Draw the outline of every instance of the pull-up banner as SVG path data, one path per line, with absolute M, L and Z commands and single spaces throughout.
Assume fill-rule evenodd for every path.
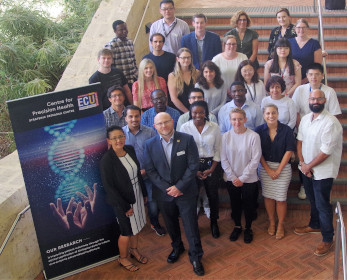
M 20 99 L 7 102 L 24 179 L 44 267 L 45 277 L 49 279 L 56 278 L 61 278 L 99 264 L 112 260 L 119 254 L 117 243 L 119 232 L 112 209 L 105 202 L 105 194 L 101 184 L 101 180 L 99 172 L 99 161 L 107 149 L 106 133 L 102 108 L 98 97 L 99 83 L 83 87 L 64 91 L 48 93 Z

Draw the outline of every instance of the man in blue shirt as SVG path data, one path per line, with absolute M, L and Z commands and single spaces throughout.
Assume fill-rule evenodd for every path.
M 134 105 L 130 105 L 126 107 L 126 115 L 125 120 L 127 125 L 122 128 L 124 132 L 126 137 L 125 145 L 131 145 L 134 147 L 137 158 L 140 164 L 141 174 L 143 177 L 147 192 L 148 196 L 148 213 L 150 220 L 151 224 L 151 228 L 160 236 L 165 235 L 166 231 L 163 227 L 159 224 L 158 217 L 159 212 L 157 203 L 152 197 L 152 184 L 146 175 L 146 173 L 143 165 L 144 163 L 144 144 L 146 140 L 151 138 L 156 135 L 154 129 L 140 124 L 141 116 L 141 109 Z
M 161 112 L 165 112 L 169 114 L 174 121 L 174 128 L 176 128 L 178 120 L 180 116 L 180 114 L 177 110 L 170 107 L 166 105 L 167 103 L 167 99 L 166 95 L 164 91 L 160 89 L 155 89 L 151 94 L 151 100 L 153 104 L 154 107 L 144 112 L 141 117 L 141 124 L 145 125 L 152 128 L 154 124 L 154 118 L 157 114 Z
M 229 118 L 229 114 L 232 108 L 238 107 L 244 110 L 246 114 L 247 118 L 247 122 L 245 123 L 245 127 L 253 130 L 264 122 L 261 110 L 259 106 L 253 102 L 246 100 L 246 93 L 247 91 L 243 83 L 238 81 L 232 82 L 231 89 L 232 101 L 225 104 L 220 110 L 218 114 L 218 123 L 222 134 L 228 131 L 232 128 Z

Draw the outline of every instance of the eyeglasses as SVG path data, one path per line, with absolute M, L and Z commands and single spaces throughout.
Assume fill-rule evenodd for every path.
M 324 101 L 325 99 L 325 97 L 321 97 L 313 98 L 315 97 L 311 97 L 310 96 L 309 101 L 314 101 L 312 102 L 316 101 L 321 102 L 319 101 Z
M 224 45 L 229 46 L 237 46 L 237 43 L 227 43 Z
M 295 28 L 304 30 L 308 28 L 306 27 L 300 27 L 296 26 Z
M 111 95 L 110 98 L 116 98 L 119 97 L 117 98 L 123 97 L 123 94 L 113 94 L 115 95 Z
M 180 59 L 185 60 L 190 60 L 191 58 L 191 56 L 186 56 L 188 57 L 179 57 Z
M 125 137 L 125 135 L 120 135 L 120 136 L 112 138 L 111 138 L 108 140 L 114 141 L 123 140 Z
M 245 22 L 247 22 L 247 19 L 238 19 L 238 21 Z
M 161 127 L 169 123 L 170 121 L 171 123 L 171 120 L 167 120 L 167 121 L 156 123 L 155 124 L 156 126 Z
M 160 9 L 164 12 L 169 11 L 171 11 L 175 8 L 172 7 L 170 8 L 162 8 Z
M 152 103 L 156 103 L 160 101 L 164 102 L 165 100 L 166 102 L 166 97 L 165 96 L 161 96 L 163 97 L 153 98 L 151 99 Z

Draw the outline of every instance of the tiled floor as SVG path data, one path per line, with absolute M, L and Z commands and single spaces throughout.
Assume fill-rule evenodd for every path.
M 333 279 L 334 251 L 323 257 L 316 257 L 313 253 L 316 246 L 321 240 L 321 234 L 310 234 L 302 236 L 294 235 L 293 230 L 294 225 L 305 225 L 309 217 L 309 210 L 289 210 L 286 219 L 286 237 L 282 240 L 278 240 L 267 234 L 267 216 L 264 209 L 260 209 L 258 219 L 253 223 L 254 241 L 250 244 L 244 244 L 242 234 L 238 241 L 230 242 L 228 238 L 233 228 L 233 224 L 230 218 L 230 209 L 223 208 L 220 212 L 220 218 L 219 223 L 221 231 L 221 237 L 213 240 L 209 230 L 209 221 L 204 214 L 199 216 L 199 223 L 202 243 L 205 254 L 202 260 L 206 273 L 203 279 Z M 140 265 L 140 270 L 133 273 L 124 270 L 114 261 L 66 278 L 71 280 L 118 279 L 185 279 L 198 278 L 193 272 L 186 251 L 175 264 L 168 264 L 165 259 L 171 250 L 169 236 L 159 237 L 147 225 L 140 234 L 140 248 L 142 253 L 149 258 L 149 263 L 145 265 Z M 40 274 L 35 280 L 42 280 L 44 275 Z M 185 239 L 184 239 L 185 247 L 189 248 Z M 345 216 L 347 216 L 347 211 L 344 211 Z

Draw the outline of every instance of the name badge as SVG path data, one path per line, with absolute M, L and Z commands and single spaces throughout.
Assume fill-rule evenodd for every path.
M 185 153 L 184 149 L 183 151 L 177 152 L 177 156 L 180 156 L 185 154 Z

